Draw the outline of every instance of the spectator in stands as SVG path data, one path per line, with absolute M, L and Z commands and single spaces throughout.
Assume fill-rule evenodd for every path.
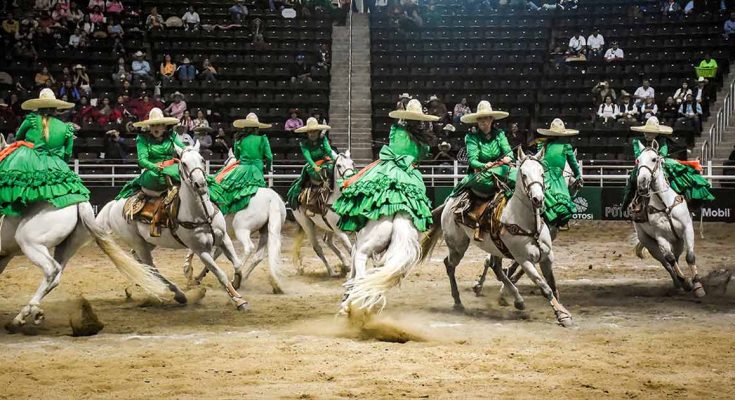
M 68 9 L 63 8 L 63 4 L 57 3 L 54 8 L 53 13 L 52 11 L 51 17 L 54 21 L 63 25 L 65 25 L 67 21 L 68 15 Z
M 647 121 L 649 117 L 654 117 L 654 116 L 658 117 L 658 108 L 653 97 L 647 97 L 641 107 L 641 111 L 640 113 L 641 121 Z
M 645 79 L 642 82 L 642 86 L 636 89 L 633 96 L 635 100 L 636 104 L 640 105 L 644 102 L 646 98 L 655 97 L 655 90 L 650 85 L 649 80 Z
M 408 103 L 412 98 L 408 93 L 404 93 L 399 96 L 399 101 L 398 101 L 396 106 L 396 110 L 405 110 L 406 106 Z
M 70 69 L 68 66 L 64 66 L 62 70 L 62 75 L 61 73 L 60 81 L 73 80 L 73 74 L 72 74 Z
M 20 27 L 20 23 L 15 17 L 13 12 L 9 12 L 5 18 L 2 23 L 3 35 L 7 37 L 14 37 L 18 32 Z
M 598 115 L 598 119 L 602 124 L 606 125 L 615 120 L 619 114 L 619 109 L 617 105 L 613 103 L 611 96 L 606 96 L 604 103 L 599 105 L 597 115 Z
M 693 96 L 689 95 L 683 103 L 679 106 L 678 113 L 680 117 L 677 123 L 680 123 L 694 127 L 698 133 L 701 132 L 701 124 L 702 108 L 700 104 L 694 100 Z
M 639 111 L 638 107 L 635 102 L 631 101 L 629 93 L 625 91 L 622 91 L 621 96 L 621 102 L 619 106 L 619 115 L 618 120 L 620 124 L 627 125 L 636 125 L 638 118 Z
M 91 92 L 91 81 L 87 72 L 86 67 L 81 65 L 82 64 L 78 64 L 74 66 L 74 75 L 73 79 L 74 85 L 80 88 L 85 94 L 89 95 Z
M 664 125 L 673 126 L 678 116 L 678 106 L 673 96 L 669 96 L 666 100 L 660 111 L 660 119 Z
M 105 0 L 90 0 L 88 4 L 88 10 L 95 10 L 93 9 L 98 8 L 101 10 L 105 10 L 106 6 Z
M 112 73 L 112 79 L 114 83 L 118 83 L 120 84 L 124 81 L 128 81 L 132 80 L 132 75 L 126 68 L 125 60 L 123 57 L 119 57 L 118 62 Z
M 440 122 L 443 128 L 442 120 L 444 122 L 447 118 L 448 111 L 446 106 L 436 95 L 432 95 L 427 102 L 427 108 L 428 114 L 436 116 L 440 118 L 437 122 Z
M 48 67 L 44 66 L 41 71 L 36 74 L 34 79 L 36 87 L 41 87 L 45 86 L 47 82 L 49 82 L 54 85 L 56 82 L 52 75 L 49 72 Z
M 24 39 L 25 40 L 18 41 L 14 49 L 15 56 L 20 59 L 30 59 L 35 61 L 38 57 L 38 54 L 33 44 L 32 40 Z
M 718 69 L 718 65 L 716 60 L 712 57 L 710 53 L 705 53 L 704 58 L 697 67 L 699 70 L 698 72 L 702 70 L 707 71 L 712 76 L 716 75 Z M 711 76 L 709 75 L 703 75 L 706 77 Z
M 298 110 L 292 110 L 290 114 L 290 118 L 286 120 L 284 126 L 284 130 L 288 131 L 292 131 L 296 129 L 300 128 L 304 126 L 304 122 L 299 117 Z
M 208 58 L 205 58 L 202 63 L 202 70 L 199 75 L 203 80 L 208 81 L 217 81 L 217 71 Z
M 182 129 L 176 131 L 180 133 L 188 133 L 193 132 L 195 126 L 193 117 L 192 118 L 189 110 L 185 110 L 182 116 L 178 125 Z
M 211 128 L 209 127 L 199 127 L 194 129 L 194 134 L 193 139 L 199 142 L 201 149 L 208 149 L 213 145 L 211 134 L 210 136 Z
M 253 43 L 252 44 L 252 48 L 256 51 L 265 51 L 270 49 L 270 44 L 266 43 L 264 37 L 262 33 L 257 33 L 259 34 L 254 35 Z
M 604 60 L 607 62 L 622 61 L 624 58 L 624 54 L 623 50 L 619 48 L 617 42 L 613 42 L 612 47 L 607 50 L 604 56 Z
M 105 126 L 109 123 L 115 123 L 121 121 L 123 116 L 120 110 L 115 108 L 112 104 L 109 97 L 105 96 L 103 99 L 98 111 L 97 123 L 101 126 Z
M 121 54 L 125 53 L 125 49 L 123 43 L 124 31 L 122 26 L 119 20 L 116 20 L 109 24 L 107 29 L 108 35 L 113 41 L 112 50 L 113 54 Z
M 529 144 L 529 139 L 527 131 L 521 130 L 518 123 L 513 122 L 510 126 L 507 137 L 509 144 L 514 151 L 520 148 L 527 151 Z
M 598 28 L 594 28 L 593 33 L 587 39 L 588 52 L 588 56 L 597 58 L 603 55 L 605 41 L 603 36 L 600 33 Z
M 78 24 L 82 22 L 84 15 L 83 11 L 78 7 L 76 2 L 72 2 L 69 9 L 67 19 L 70 23 L 74 24 Z
M 194 119 L 194 129 L 201 128 L 209 128 L 210 126 L 208 120 L 206 119 L 204 111 L 200 110 L 198 110 L 196 115 L 196 119 Z
M 725 39 L 729 39 L 735 37 L 735 12 L 731 12 L 728 20 L 726 20 L 723 26 L 723 35 Z
M 131 64 L 131 69 L 133 77 L 133 81 L 136 82 L 144 81 L 149 83 L 153 82 L 153 78 L 150 65 L 148 61 L 144 59 L 144 54 L 142 51 L 138 51 L 133 55 L 134 59 Z
M 666 0 L 663 5 L 662 4 L 661 10 L 664 15 L 675 16 L 673 15 L 678 15 L 682 12 L 682 8 L 681 7 L 676 0 Z
M 418 5 L 411 1 L 409 2 L 405 2 L 402 6 L 402 11 L 403 15 L 399 23 L 400 27 L 405 30 L 412 30 L 420 28 L 424 25 L 423 19 L 419 11 L 420 11 Z
M 119 0 L 111 0 L 106 2 L 106 11 L 108 14 L 119 15 L 124 11 L 124 7 L 121 1 Z
M 70 80 L 66 80 L 63 86 L 59 89 L 58 94 L 59 98 L 65 101 L 75 103 L 79 101 L 81 97 L 81 94 L 77 87 L 72 84 L 74 83 Z
M 296 56 L 295 63 L 291 67 L 291 83 L 312 83 L 311 72 L 312 74 L 311 67 L 306 64 L 305 60 L 305 56 L 303 54 L 299 54 Z
M 617 99 L 616 91 L 610 87 L 608 81 L 601 81 L 596 84 L 592 89 L 592 93 L 596 96 L 595 100 L 595 104 L 600 104 L 604 102 L 604 99 L 608 96 L 610 96 L 614 103 Z
M 318 60 L 316 66 L 316 67 L 324 70 L 328 70 L 331 64 L 331 56 L 330 51 L 328 47 L 325 43 L 321 43 L 318 47 L 317 52 L 318 56 Z
M 697 81 L 697 86 L 692 93 L 694 100 L 698 103 L 702 105 L 704 115 L 707 116 L 709 115 L 709 106 L 710 94 L 707 86 L 709 81 L 701 76 Z
M 565 66 L 566 58 L 566 52 L 562 50 L 562 46 L 558 45 L 550 52 L 550 60 L 554 65 L 556 69 L 560 69 L 561 67 Z
M 467 98 L 462 98 L 460 102 L 455 105 L 453 112 L 453 123 L 460 123 L 460 119 L 463 115 L 471 113 L 471 109 L 467 104 Z M 403 108 L 405 110 L 405 104 Z
M 70 35 L 68 43 L 69 44 L 67 45 L 73 49 L 75 49 L 79 48 L 82 41 L 82 31 L 79 29 L 75 29 L 74 33 Z
M 184 114 L 187 109 L 187 105 L 184 99 L 183 94 L 177 91 L 172 96 L 174 101 L 167 107 L 165 109 L 166 112 L 173 117 L 181 119 L 184 115 Z
M 162 17 L 157 11 L 157 7 L 152 7 L 149 14 L 146 19 L 146 26 L 149 31 L 156 30 L 160 30 L 164 29 L 164 22 Z
M 235 4 L 228 10 L 232 20 L 233 24 L 241 24 L 248 15 L 248 9 L 243 0 L 237 0 Z M 211 138 L 210 141 L 211 144 Z
M 52 4 L 52 0 L 35 0 L 33 9 L 37 11 L 48 10 L 51 8 Z
M 99 24 L 100 25 L 105 23 L 106 22 L 106 18 L 103 13 L 101 8 L 97 7 L 96 6 L 90 14 L 90 21 L 95 24 Z
M 186 13 L 182 17 L 182 21 L 184 22 L 185 30 L 190 30 L 195 31 L 199 29 L 200 25 L 200 18 L 194 7 L 190 5 Z
M 192 81 L 197 77 L 198 72 L 195 66 L 191 64 L 189 57 L 184 57 L 181 64 L 176 68 L 176 74 L 179 80 L 183 82 L 186 81 Z
M 174 77 L 177 67 L 175 63 L 173 63 L 172 58 L 170 54 L 166 54 L 163 61 L 160 65 L 159 69 L 159 73 L 163 81 L 169 82 L 173 81 Z
M 683 81 L 680 88 L 678 88 L 674 94 L 673 99 L 674 99 L 676 103 L 680 104 L 681 103 L 685 100 L 687 96 L 692 94 L 692 90 L 688 87 L 688 83 L 687 81 Z
M 229 152 L 229 147 L 226 140 L 226 134 L 223 128 L 219 127 L 215 140 L 210 149 L 215 154 L 219 155 L 219 158 L 223 159 L 226 158 Z
M 104 158 L 111 161 L 126 161 L 128 151 L 127 146 L 120 139 L 120 135 L 119 131 L 114 129 L 106 132 L 103 140 Z
M 587 45 L 586 40 L 581 31 L 582 30 L 578 30 L 576 35 L 570 38 L 568 45 L 568 50 L 570 54 L 576 55 L 580 55 L 585 53 L 586 45 Z

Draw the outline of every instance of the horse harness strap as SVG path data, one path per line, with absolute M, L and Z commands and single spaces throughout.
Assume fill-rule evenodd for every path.
M 681 195 L 677 195 L 674 201 L 671 206 L 668 206 L 662 209 L 659 209 L 649 204 L 648 207 L 648 214 L 665 213 L 666 217 L 672 231 L 677 240 L 681 239 L 677 233 L 674 226 L 673 221 L 671 214 L 672 210 L 680 204 L 685 202 L 685 198 Z

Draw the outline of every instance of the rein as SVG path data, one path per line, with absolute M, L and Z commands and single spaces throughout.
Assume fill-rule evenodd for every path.
M 535 206 L 530 201 L 530 207 L 535 215 L 536 221 L 533 230 L 528 230 L 516 224 L 501 223 L 504 229 L 512 236 L 524 236 L 532 238 L 534 241 L 536 246 L 540 248 L 539 238 L 544 222 L 540 215 L 540 208 Z M 543 180 L 539 181 L 533 181 L 527 184 L 524 176 L 520 170 L 523 164 L 528 160 L 532 160 L 540 163 L 541 161 L 532 156 L 527 156 L 518 167 L 518 172 L 520 175 L 523 191 L 527 199 L 530 199 L 530 190 L 535 185 L 540 185 L 542 192 L 545 192 L 545 184 Z
M 672 232 L 677 240 L 681 240 L 681 239 L 674 226 L 671 214 L 674 208 L 686 201 L 682 195 L 677 195 L 673 203 L 669 206 L 667 206 L 665 201 L 660 194 L 672 190 L 664 176 L 665 187 L 658 190 L 652 191 L 649 189 L 644 195 L 637 187 L 635 195 L 650 199 L 654 194 L 663 203 L 665 207 L 661 209 L 648 205 L 646 212 L 649 214 L 663 213 L 666 217 Z M 646 165 L 642 165 L 638 166 L 638 171 L 644 170 L 648 170 L 651 175 L 651 186 L 657 181 L 658 177 L 657 173 L 661 172 L 662 157 L 656 163 L 653 169 Z M 652 148 L 646 148 L 654 151 L 659 152 Z
M 200 227 L 206 227 L 212 238 L 214 245 L 216 242 L 216 236 L 212 224 L 214 218 L 220 210 L 213 204 L 214 209 L 214 213 L 210 214 L 206 206 L 206 201 L 203 194 L 199 193 L 199 191 L 195 191 L 197 195 L 198 202 L 205 216 L 205 221 L 185 221 L 177 220 L 177 224 L 187 230 L 193 230 Z M 196 171 L 200 171 L 205 179 L 206 183 L 206 172 L 202 167 L 198 166 L 190 170 L 188 168 L 185 163 L 180 163 L 180 167 L 182 179 L 187 181 L 187 185 L 191 187 L 191 180 L 192 174 Z M 183 244 L 173 228 L 172 231 L 171 229 L 172 234 L 176 240 Z M 184 152 L 188 151 L 192 151 L 192 149 L 185 149 Z

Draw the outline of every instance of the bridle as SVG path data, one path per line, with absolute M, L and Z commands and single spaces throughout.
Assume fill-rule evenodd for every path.
M 518 166 L 518 174 L 520 175 L 523 191 L 525 196 L 530 199 L 531 195 L 530 191 L 535 185 L 539 185 L 542 192 L 545 192 L 545 183 L 543 178 L 539 181 L 535 181 L 527 182 L 526 177 L 521 171 L 524 163 L 529 160 L 537 162 L 543 166 L 540 160 L 532 156 L 527 156 Z M 533 203 L 531 205 L 535 212 L 538 207 L 534 206 Z
M 355 168 L 353 163 L 353 167 L 345 167 L 339 163 L 340 158 L 347 158 L 343 155 L 339 153 L 335 162 L 335 167 L 337 170 L 337 174 L 335 174 L 335 184 L 338 176 L 341 178 L 348 178 L 355 174 Z
M 510 235 L 517 236 L 526 236 L 532 238 L 534 241 L 536 246 L 540 248 L 539 238 L 544 222 L 541 216 L 541 211 L 544 206 L 543 201 L 540 206 L 534 205 L 532 200 L 528 202 L 535 215 L 535 223 L 533 229 L 529 231 L 516 224 L 510 224 L 504 223 L 502 224 L 504 228 Z M 539 185 L 542 191 L 542 193 L 545 192 L 545 183 L 543 178 L 539 181 L 535 181 L 527 182 L 526 177 L 521 171 L 523 164 L 527 161 L 531 160 L 543 165 L 539 159 L 533 156 L 526 156 L 517 167 L 520 177 L 524 194 L 529 200 L 531 197 L 530 191 L 535 185 Z
M 178 225 L 190 230 L 203 226 L 207 228 L 212 237 L 213 243 L 216 243 L 216 238 L 212 223 L 219 210 L 215 205 L 214 208 L 214 213 L 210 214 L 206 205 L 206 201 L 203 194 L 198 190 L 195 190 L 198 200 L 199 205 L 203 211 L 205 217 L 205 221 L 184 221 L 178 220 Z M 191 169 L 184 162 L 180 162 L 180 173 L 182 181 L 186 181 L 188 185 L 192 185 L 192 177 L 193 173 L 198 171 L 201 172 L 203 178 L 206 186 L 207 173 L 201 165 Z M 181 160 L 186 152 L 197 151 L 194 147 L 188 147 L 184 149 L 180 155 Z M 180 243 L 181 241 L 175 233 L 175 230 L 171 230 L 174 236 Z
M 641 193 L 641 188 L 636 185 L 636 196 L 650 199 L 655 194 L 663 204 L 665 208 L 661 209 L 657 208 L 649 204 L 646 211 L 649 214 L 663 213 L 666 217 L 674 237 L 680 241 L 680 237 L 675 228 L 671 214 L 674 208 L 683 203 L 685 203 L 684 197 L 680 195 L 677 195 L 672 205 L 666 205 L 665 201 L 659 194 L 671 190 L 671 186 L 667 184 L 655 191 L 651 191 L 651 187 L 656 181 L 661 169 L 660 167 L 663 162 L 663 159 L 657 149 L 650 147 L 645 147 L 641 153 L 649 150 L 655 152 L 658 158 L 654 167 L 652 168 L 647 165 L 637 165 L 638 176 L 640 176 L 640 170 L 648 170 L 651 175 L 651 181 L 645 193 Z
M 660 167 L 663 161 L 663 159 L 660 155 L 657 150 L 651 147 L 648 147 L 643 150 L 643 152 L 651 150 L 656 153 L 658 159 L 655 164 L 653 168 L 652 168 L 647 165 L 637 165 L 638 176 L 640 176 L 640 172 L 643 170 L 647 170 L 651 176 L 651 180 L 650 186 L 654 183 L 657 178 L 661 168 Z M 641 192 L 641 188 L 637 188 L 638 196 L 650 198 L 652 194 L 657 194 L 665 192 L 669 190 L 669 187 L 665 187 L 658 191 L 651 191 L 651 187 L 649 186 L 645 192 Z

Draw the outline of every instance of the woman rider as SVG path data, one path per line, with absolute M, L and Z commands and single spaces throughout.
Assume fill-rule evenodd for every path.
M 493 127 L 494 121 L 508 117 L 510 113 L 492 110 L 491 104 L 487 101 L 480 101 L 477 107 L 477 112 L 461 116 L 461 122 L 468 124 L 477 123 L 477 132 L 467 132 L 465 139 L 468 161 L 468 174 L 463 180 L 459 182 L 450 195 L 450 197 L 456 197 L 468 189 L 481 198 L 492 198 L 497 190 L 495 181 L 496 177 L 503 181 L 511 181 L 508 185 L 511 191 L 514 187 L 514 178 L 510 164 L 514 159 L 513 152 L 503 130 Z M 482 224 L 478 223 L 475 232 L 475 240 L 481 240 L 482 234 Z M 482 218 L 485 208 L 482 208 L 473 218 L 478 221 Z
M 179 138 L 177 133 L 168 127 L 178 125 L 179 119 L 172 117 L 165 117 L 162 111 L 158 108 L 153 108 L 149 113 L 147 120 L 136 122 L 133 126 L 144 129 L 136 138 L 138 165 L 145 170 L 136 178 L 126 184 L 115 199 L 129 198 L 143 189 L 152 192 L 163 192 L 173 185 L 177 185 L 180 181 L 178 165 L 175 161 L 177 154 L 175 147 L 183 148 L 187 146 Z
M 261 188 L 267 187 L 262 169 L 270 170 L 273 158 L 268 137 L 260 134 L 260 129 L 271 128 L 270 124 L 260 123 L 256 114 L 250 113 L 243 119 L 239 119 L 233 122 L 233 126 L 240 130 L 235 134 L 234 155 L 237 162 L 222 168 L 218 173 L 215 179 L 220 185 L 221 191 L 221 198 L 218 203 L 221 210 L 224 214 L 233 214 L 248 207 L 251 197 Z
M 385 216 L 392 216 L 400 212 L 409 214 L 416 229 L 422 232 L 427 230 L 432 221 L 430 205 L 421 173 L 416 167 L 418 163 L 428 155 L 435 138 L 427 121 L 437 121 L 439 117 L 423 114 L 421 103 L 415 99 L 411 99 L 404 110 L 393 110 L 388 116 L 399 120 L 391 126 L 388 144 L 381 149 L 379 159 L 343 183 L 341 196 L 336 200 L 332 208 L 340 217 L 338 224 L 342 231 L 359 231 L 371 220 L 376 220 Z
M 292 185 L 287 194 L 287 201 L 292 209 L 296 209 L 299 204 L 299 199 L 302 189 L 309 187 L 310 182 L 321 184 L 332 176 L 334 164 L 332 159 L 337 156 L 333 151 L 326 136 L 321 133 L 323 131 L 331 129 L 330 126 L 320 124 L 315 118 L 310 117 L 304 126 L 293 131 L 297 133 L 306 133 L 307 137 L 301 140 L 300 148 L 307 163 L 303 168 L 300 176 Z
M 20 107 L 24 110 L 31 110 L 15 134 L 17 141 L 0 152 L 0 215 L 19 216 L 33 202 L 47 202 L 57 208 L 62 208 L 75 204 L 89 201 L 89 192 L 78 175 L 71 170 L 67 163 L 72 156 L 74 129 L 72 124 L 66 123 L 52 116 L 57 110 L 73 108 L 74 104 L 56 99 L 52 89 L 45 88 L 40 93 L 39 98 L 25 101 Z
M 576 211 L 576 207 L 572 201 L 567 183 L 564 176 L 564 170 L 568 162 L 578 186 L 582 184 L 581 171 L 571 145 L 562 141 L 560 138 L 577 135 L 580 131 L 571 129 L 566 129 L 562 119 L 555 118 L 548 129 L 538 128 L 537 132 L 545 137 L 539 142 L 539 151 L 543 151 L 543 161 L 547 168 L 545 179 L 546 188 L 545 193 L 545 208 L 544 215 L 547 222 L 551 225 L 559 227 L 566 225 Z
M 630 127 L 631 130 L 644 133 L 643 141 L 639 138 L 633 139 L 633 149 L 636 160 L 640 154 L 638 143 L 650 148 L 654 140 L 658 143 L 659 154 L 664 157 L 663 168 L 666 177 L 672 189 L 677 193 L 685 197 L 691 208 L 701 207 L 702 202 L 714 200 L 714 197 L 710 191 L 710 184 L 695 168 L 668 157 L 669 151 L 669 140 L 662 135 L 670 135 L 674 130 L 670 127 L 659 124 L 658 118 L 650 117 L 644 126 Z M 636 193 L 637 169 L 632 169 L 630 176 L 624 192 L 623 209 L 627 210 Z

